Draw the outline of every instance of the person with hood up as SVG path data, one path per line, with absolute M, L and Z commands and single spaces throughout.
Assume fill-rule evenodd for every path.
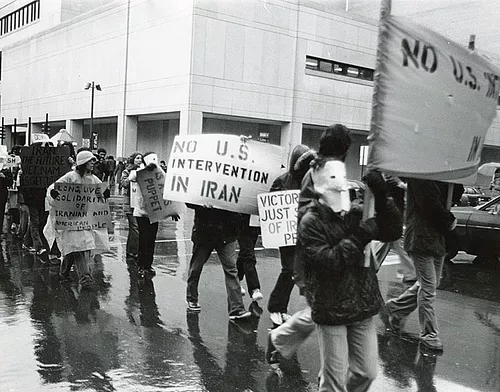
M 294 286 L 293 276 L 294 272 L 295 246 L 286 246 L 279 249 L 282 268 L 268 302 L 268 310 L 273 324 L 280 325 L 290 318 L 287 311 L 290 296 Z M 288 171 L 277 178 L 273 183 L 269 192 L 300 189 L 302 180 L 309 169 L 310 162 L 316 157 L 316 153 L 311 149 L 304 145 L 298 145 L 294 147 L 290 156 Z
M 66 230 L 54 230 L 54 234 L 58 247 L 62 253 L 63 259 L 60 270 L 60 274 L 63 279 L 69 280 L 69 274 L 72 266 L 74 263 L 80 284 L 83 289 L 91 287 L 93 279 L 91 275 L 90 264 L 91 257 L 96 254 L 109 250 L 108 230 L 104 229 Z M 55 182 L 61 183 L 94 185 L 102 182 L 92 172 L 97 158 L 89 151 L 80 151 L 76 157 L 76 164 L 75 168 L 64 175 Z M 52 207 L 54 202 L 59 196 L 59 192 L 51 185 L 47 191 L 48 204 Z M 109 188 L 102 193 L 104 198 L 109 198 L 110 194 Z M 53 214 L 53 209 L 51 208 L 49 213 Z

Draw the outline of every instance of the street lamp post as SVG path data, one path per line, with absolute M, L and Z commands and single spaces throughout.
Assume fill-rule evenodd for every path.
M 94 90 L 102 91 L 101 90 L 101 86 L 93 81 L 92 82 L 88 82 L 85 87 L 85 91 L 91 89 L 91 106 L 90 131 L 89 144 L 93 137 L 93 133 L 94 103 Z M 93 147 L 91 144 L 91 148 Z

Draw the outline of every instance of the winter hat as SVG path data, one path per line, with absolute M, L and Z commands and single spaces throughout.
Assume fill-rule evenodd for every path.
M 76 166 L 79 166 L 85 164 L 91 160 L 93 159 L 95 160 L 96 159 L 93 153 L 89 151 L 82 151 L 78 153 L 76 159 Z

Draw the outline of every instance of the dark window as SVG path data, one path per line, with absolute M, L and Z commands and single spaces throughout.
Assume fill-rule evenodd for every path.
M 361 67 L 355 65 L 343 63 L 331 60 L 323 59 L 318 58 L 310 56 L 306 56 L 306 69 L 316 70 L 327 73 L 332 73 L 338 75 L 342 75 L 350 77 L 364 80 L 373 81 L 374 74 L 374 70 L 369 68 Z
M 36 0 L 0 18 L 0 35 L 6 34 L 40 18 L 40 0 Z

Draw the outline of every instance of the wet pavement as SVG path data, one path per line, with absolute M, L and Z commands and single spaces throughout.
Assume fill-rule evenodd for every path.
M 134 268 L 127 264 L 125 254 L 127 223 L 115 196 L 113 211 L 115 224 L 111 236 L 112 250 L 96 260 L 93 273 L 96 283 L 96 291 L 78 291 L 77 285 L 60 285 L 55 270 L 35 257 L 21 250 L 21 244 L 8 235 L 1 238 L 0 279 L 0 391 L 285 391 L 290 392 L 315 391 L 319 360 L 316 336 L 310 336 L 295 358 L 274 371 L 264 360 L 267 334 L 271 324 L 265 304 L 281 268 L 277 251 L 257 248 L 258 268 L 264 299 L 261 307 L 251 306 L 248 296 L 244 297 L 246 306 L 251 308 L 253 317 L 247 322 L 236 324 L 228 321 L 226 295 L 222 269 L 214 254 L 205 266 L 200 283 L 200 304 L 203 310 L 199 314 L 187 312 L 185 304 L 187 269 L 192 247 L 189 239 L 193 214 L 187 209 L 178 223 L 167 221 L 161 223 L 157 241 L 154 265 L 158 275 L 151 281 L 139 282 Z M 388 333 L 378 316 L 379 374 L 370 391 L 500 391 L 500 292 L 498 281 L 486 273 L 471 275 L 464 267 L 457 275 L 458 280 L 448 290 L 439 290 L 436 306 L 445 351 L 441 357 L 420 351 L 416 337 L 419 329 L 416 312 L 407 322 L 405 335 L 401 338 Z M 395 296 L 404 289 L 397 276 L 398 256 L 390 255 L 379 272 L 381 290 L 386 298 Z M 294 290 L 288 311 L 292 313 L 305 307 L 304 299 Z

